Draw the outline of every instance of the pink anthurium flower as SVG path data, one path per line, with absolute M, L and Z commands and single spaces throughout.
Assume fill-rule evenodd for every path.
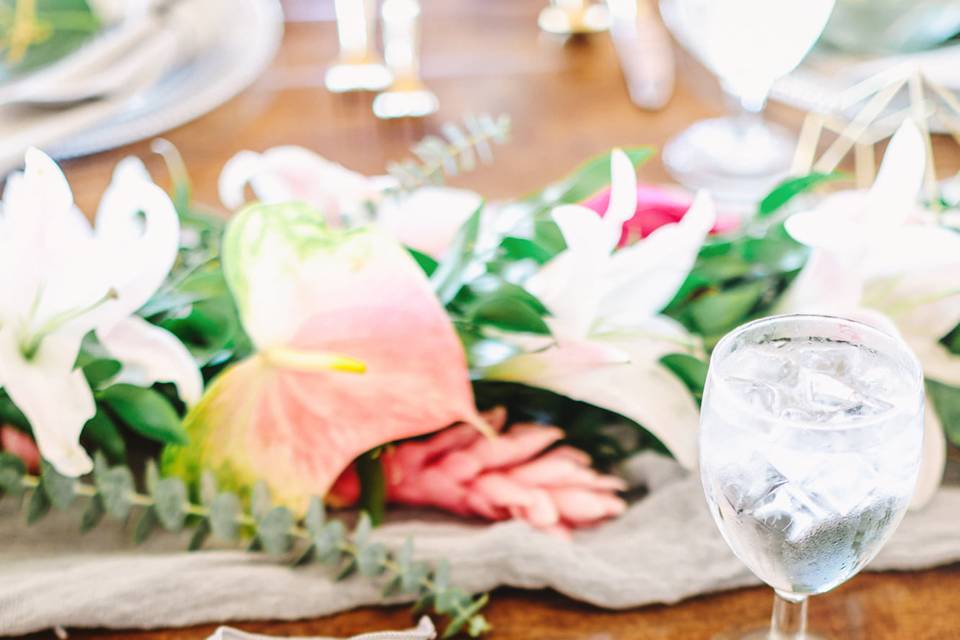
M 634 215 L 636 200 L 636 176 L 627 155 L 617 149 L 611 156 L 612 190 L 608 208 L 603 216 L 579 204 L 558 207 L 552 212 L 568 246 L 523 285 L 543 302 L 552 315 L 547 319 L 552 338 L 510 336 L 523 353 L 485 371 L 485 378 L 518 382 L 545 389 L 610 410 L 637 421 L 662 441 L 682 465 L 692 469 L 696 464 L 697 407 L 687 388 L 659 362 L 666 353 L 698 351 L 698 341 L 676 322 L 660 314 L 685 279 L 715 218 L 711 200 L 701 193 L 680 222 L 661 226 L 642 241 L 617 251 L 624 223 Z
M 74 368 L 84 335 L 92 330 L 111 355 L 124 364 L 124 376 L 135 377 L 141 385 L 163 380 L 175 383 L 187 404 L 198 400 L 202 387 L 201 376 L 187 349 L 172 335 L 132 314 L 155 293 L 175 261 L 179 240 L 179 219 L 167 195 L 151 181 L 139 160 L 127 159 L 119 163 L 98 210 L 94 228 L 74 205 L 69 185 L 57 165 L 39 150 L 29 149 L 24 172 L 12 175 L 5 188 L 0 233 L 0 383 L 29 421 L 41 454 L 62 474 L 73 477 L 90 471 L 93 464 L 79 443 L 80 432 L 95 412 L 94 397 L 81 371 Z
M 903 338 L 922 362 L 926 378 L 960 387 L 960 357 L 951 354 L 939 341 L 960 322 L 960 286 L 956 277 L 960 269 L 960 234 L 939 224 L 920 204 L 919 197 L 926 168 L 926 145 L 915 123 L 907 119 L 891 140 L 874 185 L 867 191 L 845 191 L 826 197 L 816 208 L 793 215 L 785 224 L 791 236 L 813 249 L 809 261 L 782 300 L 779 311 L 835 314 L 859 319 Z M 940 484 L 945 463 L 945 438 L 940 421 L 929 400 L 926 404 L 924 453 L 919 482 L 911 505 L 918 508 L 928 502 Z
M 520 519 L 541 530 L 566 535 L 574 528 L 593 525 L 624 512 L 627 504 L 615 493 L 626 489 L 625 481 L 617 477 L 598 473 L 590 467 L 590 456 L 583 451 L 565 446 L 550 448 L 563 438 L 563 431 L 557 427 L 537 424 L 516 424 L 504 431 L 506 413 L 502 408 L 486 413 L 487 422 L 501 434 L 494 438 L 486 438 L 470 425 L 457 425 L 425 440 L 405 442 L 384 452 L 382 458 L 388 501 L 402 504 L 437 507 L 457 514 L 493 520 Z M 359 481 L 352 466 L 338 480 L 331 493 L 334 503 L 343 506 L 355 503 L 359 496 Z
M 306 205 L 293 203 L 249 206 L 232 219 L 223 242 L 222 257 L 226 276 L 245 329 L 257 350 L 253 356 L 225 370 L 210 386 L 200 403 L 188 414 L 184 424 L 192 440 L 190 447 L 168 447 L 163 460 L 167 470 L 193 480 L 197 469 L 212 469 L 226 486 L 245 487 L 263 478 L 277 501 L 300 512 L 312 496 L 324 496 L 337 476 L 362 452 L 391 441 L 431 432 L 460 421 L 483 426 L 476 412 L 463 347 L 422 271 L 403 247 L 375 227 L 333 231 L 324 224 L 322 214 Z

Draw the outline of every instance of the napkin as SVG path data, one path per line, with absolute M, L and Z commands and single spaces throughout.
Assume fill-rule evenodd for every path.
M 353 636 L 347 640 L 433 640 L 436 636 L 436 631 L 431 621 L 427 616 L 423 616 L 416 627 L 404 630 L 394 631 L 380 631 Z M 270 640 L 280 637 L 249 633 L 229 627 L 221 626 L 206 640 Z M 337 640 L 329 637 L 288 637 L 288 640 Z

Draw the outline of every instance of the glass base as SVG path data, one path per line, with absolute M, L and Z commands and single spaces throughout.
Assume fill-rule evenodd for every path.
M 789 174 L 796 146 L 796 138 L 786 129 L 777 125 L 768 124 L 757 118 L 724 117 L 697 122 L 668 142 L 663 151 L 663 162 L 669 172 L 678 182 L 691 189 L 709 189 L 716 200 L 735 205 L 754 205 L 768 193 L 774 186 Z

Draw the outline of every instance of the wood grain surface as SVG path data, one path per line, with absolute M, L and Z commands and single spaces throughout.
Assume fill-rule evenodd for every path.
M 497 162 L 454 181 L 494 198 L 522 194 L 564 174 L 588 156 L 618 145 L 645 143 L 658 146 L 697 119 L 720 114 L 724 108 L 714 81 L 686 56 L 681 56 L 677 91 L 668 108 L 655 114 L 639 111 L 629 103 L 612 47 L 606 35 L 564 42 L 539 33 L 535 15 L 546 0 L 423 0 L 423 76 L 439 97 L 442 109 L 437 116 L 418 122 L 378 122 L 371 116 L 369 95 L 331 95 L 322 86 L 323 69 L 336 53 L 332 0 L 290 0 L 285 3 L 288 23 L 284 43 L 273 65 L 251 88 L 219 109 L 166 135 L 180 150 L 190 170 L 198 201 L 217 207 L 216 182 L 221 167 L 234 152 L 296 142 L 363 173 L 381 173 L 387 161 L 406 157 L 411 142 L 468 112 L 508 113 L 514 121 L 512 144 L 496 149 Z M 487 613 L 495 628 L 490 640 L 513 638 L 600 640 L 707 639 L 719 632 L 762 622 L 768 614 L 772 596 L 768 589 L 748 589 L 696 598 L 679 604 L 612 613 L 577 603 L 551 592 L 496 591 Z M 861 575 L 832 593 L 814 598 L 811 608 L 813 627 L 832 638 L 851 640 L 944 640 L 960 637 L 960 565 L 928 571 Z M 246 629 L 281 635 L 345 635 L 412 624 L 409 611 L 398 608 L 368 608 L 311 621 L 236 623 Z M 82 209 L 92 214 L 115 161 L 131 152 L 144 158 L 160 183 L 167 179 L 146 142 L 66 163 L 65 168 Z M 72 638 L 181 640 L 206 637 L 216 625 L 177 630 L 131 631 L 75 631 Z M 960 169 L 960 153 L 951 141 L 937 138 L 935 144 L 940 174 Z M 669 180 L 657 158 L 641 169 L 642 178 L 656 183 Z M 802 115 L 773 104 L 770 117 L 797 128 Z

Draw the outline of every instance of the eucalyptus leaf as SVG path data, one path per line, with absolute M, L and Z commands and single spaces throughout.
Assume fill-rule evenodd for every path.
M 315 537 L 319 535 L 326 519 L 326 514 L 323 502 L 319 497 L 314 496 L 310 499 L 307 511 L 304 518 L 304 525 L 310 534 Z
M 318 534 L 316 534 L 313 541 L 316 548 L 317 558 L 322 562 L 329 564 L 333 564 L 338 561 L 342 553 L 341 547 L 345 543 L 346 531 L 342 522 L 338 520 L 331 520 L 324 525 Z
M 178 531 L 182 528 L 186 515 L 185 506 L 188 499 L 186 487 L 181 479 L 174 477 L 168 477 L 160 480 L 153 491 L 154 509 L 161 526 L 170 531 Z
M 452 614 L 456 612 L 461 608 L 463 601 L 469 599 L 468 595 L 457 587 L 446 587 L 442 589 L 436 588 L 435 602 L 434 607 L 436 611 L 442 614 Z
M 49 499 L 51 504 L 59 510 L 64 510 L 69 507 L 75 497 L 75 489 L 76 480 L 62 475 L 51 465 L 44 460 L 42 463 L 42 474 L 41 485 L 43 490 Z
M 447 626 L 444 630 L 442 638 L 450 638 L 456 635 L 466 626 L 473 621 L 479 612 L 489 602 L 489 596 L 486 593 L 469 604 L 459 607 L 456 611 L 456 615 Z M 480 620 L 484 623 L 482 630 L 479 623 L 472 623 L 473 630 L 468 630 L 468 635 L 474 637 L 487 630 L 484 619 L 480 616 Z
M 104 503 L 99 495 L 95 495 L 90 500 L 87 508 L 84 512 L 81 520 L 80 533 L 87 533 L 98 525 L 102 519 L 105 513 Z
M 51 503 L 47 493 L 43 489 L 39 487 L 32 492 L 27 508 L 27 515 L 26 519 L 28 526 L 37 522 L 49 513 L 51 507 Z
M 212 472 L 207 469 L 201 474 L 200 487 L 200 498 L 203 505 L 209 507 L 217 496 L 218 490 L 216 478 Z
M 16 496 L 20 495 L 23 491 L 22 480 L 26 472 L 26 467 L 21 459 L 9 453 L 4 452 L 0 452 L 0 493 L 4 493 Z
M 134 530 L 133 539 L 134 543 L 138 545 L 143 543 L 151 535 L 158 525 L 158 521 L 156 511 L 151 507 L 147 507 L 138 520 Z
M 239 526 L 237 520 L 241 510 L 240 499 L 235 494 L 228 492 L 220 492 L 210 504 L 210 514 L 209 519 L 213 533 L 217 538 L 227 541 L 236 541 L 239 535 Z
M 188 546 L 188 551 L 196 551 L 201 549 L 211 532 L 211 527 L 207 519 L 203 519 L 197 524 L 191 537 Z
M 404 593 L 409 594 L 415 594 L 420 592 L 424 587 L 424 582 L 429 574 L 429 567 L 424 562 L 411 562 L 401 574 L 401 588 Z
M 257 534 L 265 551 L 272 555 L 281 555 L 290 549 L 291 542 L 290 531 L 294 523 L 294 519 L 290 510 L 285 507 L 279 506 L 270 510 L 259 522 L 257 528 Z
M 438 562 L 433 574 L 432 579 L 434 585 L 434 589 L 438 592 L 446 590 L 449 585 L 450 570 L 449 563 L 444 559 Z
M 98 493 L 102 499 L 107 513 L 115 519 L 125 519 L 129 513 L 131 506 L 130 497 L 135 488 L 132 474 L 129 468 L 122 466 L 118 466 L 110 469 L 101 471 L 96 474 L 95 480 Z
M 353 543 L 359 548 L 361 548 L 367 544 L 372 527 L 372 521 L 369 515 L 365 512 L 361 511 L 358 517 L 358 520 L 353 533 Z
M 145 469 L 145 485 L 148 493 L 152 494 L 155 490 L 160 480 L 160 475 L 155 459 L 149 459 L 146 464 Z
M 384 564 L 387 558 L 387 548 L 382 544 L 376 543 L 372 543 L 365 546 L 358 551 L 356 558 L 357 566 L 360 574 L 369 577 L 380 575 L 384 570 Z
M 258 520 L 262 519 L 270 511 L 272 504 L 269 489 L 265 481 L 259 479 L 254 485 L 251 494 L 251 507 L 254 518 Z
M 154 390 L 122 383 L 113 385 L 99 392 L 98 396 L 110 409 L 118 417 L 128 426 L 147 438 L 167 444 L 179 444 L 184 445 L 188 443 L 188 437 L 175 410 L 165 398 Z
M 357 569 L 357 564 L 355 560 L 351 558 L 341 566 L 335 576 L 335 581 L 341 581 L 351 576 Z
M 311 542 L 295 557 L 291 564 L 294 567 L 306 565 L 313 561 L 316 556 L 316 546 Z

